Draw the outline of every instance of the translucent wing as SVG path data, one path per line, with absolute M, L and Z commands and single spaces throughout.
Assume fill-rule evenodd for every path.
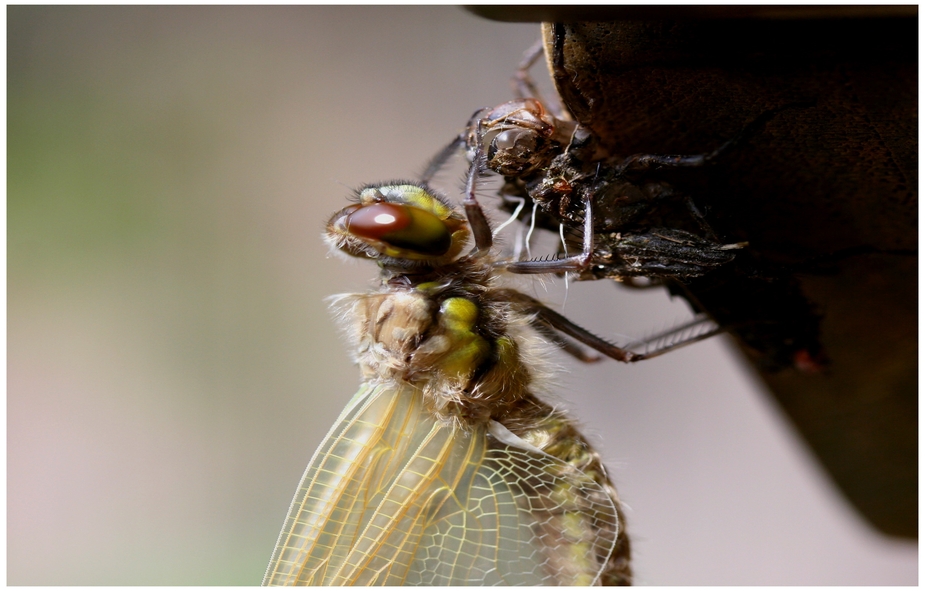
M 596 581 L 618 535 L 616 508 L 601 486 L 571 466 L 524 443 L 497 423 L 466 432 L 439 422 L 425 407 L 421 390 L 389 382 L 361 388 L 313 457 L 294 499 L 263 582 L 267 585 L 482 585 L 592 584 Z

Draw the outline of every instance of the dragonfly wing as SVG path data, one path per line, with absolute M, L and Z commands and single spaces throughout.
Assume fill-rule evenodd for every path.
M 587 584 L 596 581 L 602 566 L 595 556 L 609 554 L 616 537 L 616 511 L 610 498 L 595 482 L 567 464 L 527 445 L 496 424 L 463 431 L 438 421 L 425 406 L 422 391 L 411 386 L 385 383 L 361 388 L 312 459 L 294 499 L 263 584 L 274 585 L 324 584 L 329 585 L 486 585 Z M 592 524 L 609 520 L 609 527 L 593 529 Z M 612 538 L 594 534 L 598 531 L 614 532 Z
M 400 469 L 392 463 L 410 455 L 408 448 L 420 443 L 420 431 L 412 432 L 421 415 L 421 396 L 387 387 L 365 383 L 351 401 L 312 458 L 294 497 L 264 580 L 263 585 L 292 585 L 335 584 L 339 579 L 338 573 L 351 556 L 355 556 L 357 539 L 369 517 L 376 509 L 376 497 Z
M 495 422 L 483 435 L 487 443 L 484 454 L 471 473 L 461 478 L 451 499 L 443 505 L 428 525 L 406 584 L 434 585 L 588 585 L 597 582 L 620 533 L 617 512 L 610 495 L 594 480 L 566 463 L 527 444 Z

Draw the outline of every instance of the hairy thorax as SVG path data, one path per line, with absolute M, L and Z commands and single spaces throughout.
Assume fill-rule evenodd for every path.
M 529 396 L 528 389 L 533 376 L 522 360 L 520 338 L 498 327 L 511 327 L 526 323 L 500 301 L 493 300 L 491 288 L 460 293 L 451 286 L 437 282 L 399 288 L 386 283 L 378 293 L 341 296 L 334 305 L 342 310 L 355 346 L 356 358 L 365 380 L 398 380 L 422 389 L 427 404 L 440 420 L 468 429 L 473 424 L 504 416 L 521 400 Z

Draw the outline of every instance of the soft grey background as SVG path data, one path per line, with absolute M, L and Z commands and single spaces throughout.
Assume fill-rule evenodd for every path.
M 206 7 L 9 7 L 8 12 L 8 583 L 18 584 L 258 584 L 295 486 L 313 450 L 357 386 L 358 376 L 322 300 L 328 294 L 364 289 L 376 272 L 372 265 L 329 258 L 319 238 L 325 219 L 363 182 L 413 176 L 477 109 L 510 99 L 508 80 L 521 54 L 539 35 L 538 25 L 489 23 L 456 8 Z M 605 363 L 583 368 L 563 358 L 561 397 L 602 451 L 629 510 L 639 584 L 916 584 L 918 546 L 878 537 L 847 506 L 728 343 L 715 339 L 636 366 Z M 644 333 L 686 317 L 686 307 L 659 293 L 633 294 L 603 282 L 571 286 L 564 312 L 605 336 Z M 564 291 L 554 283 L 543 297 L 560 307 Z

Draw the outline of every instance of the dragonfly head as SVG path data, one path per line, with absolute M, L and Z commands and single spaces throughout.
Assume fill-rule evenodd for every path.
M 469 236 L 469 232 L 465 217 L 451 207 L 425 184 L 399 182 L 366 186 L 357 192 L 358 201 L 334 214 L 327 224 L 325 239 L 332 246 L 352 256 L 377 260 L 383 267 L 405 269 L 419 266 L 434 267 L 450 262 L 459 255 Z

